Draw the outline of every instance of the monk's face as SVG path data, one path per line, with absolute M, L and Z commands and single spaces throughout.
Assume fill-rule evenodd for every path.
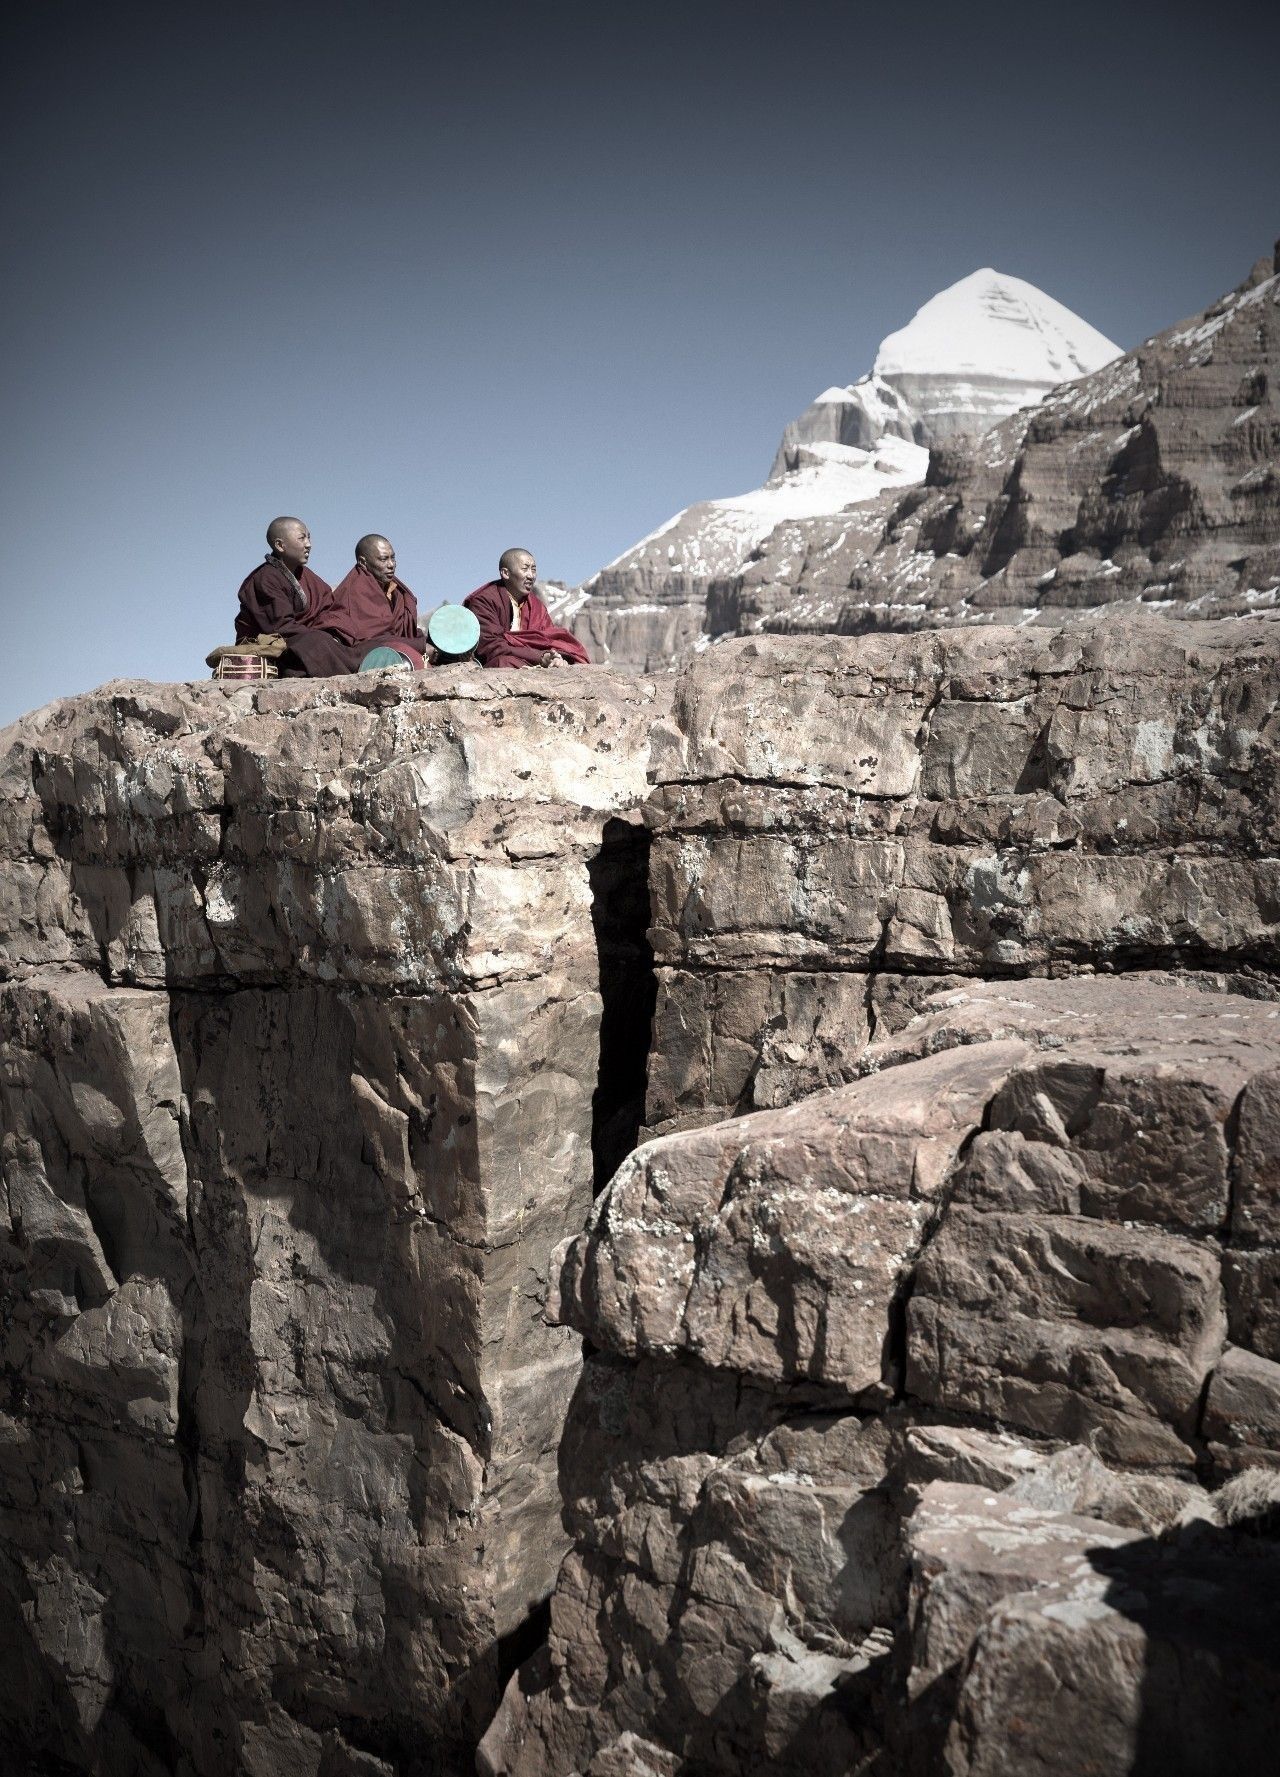
M 281 539 L 273 546 L 282 562 L 296 575 L 306 564 L 311 550 L 311 535 L 304 525 L 298 524 L 288 528 Z
M 386 539 L 380 539 L 370 546 L 366 554 L 359 559 L 385 591 L 395 576 L 396 560 L 394 549 Z
M 537 568 L 534 558 L 527 552 L 519 552 L 511 563 L 501 570 L 501 576 L 512 595 L 519 603 L 523 603 L 536 588 Z

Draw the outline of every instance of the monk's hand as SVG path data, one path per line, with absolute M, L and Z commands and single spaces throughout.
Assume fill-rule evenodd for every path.
M 542 657 L 541 665 L 545 667 L 559 666 L 563 663 L 560 655 L 552 650 L 547 650 Z

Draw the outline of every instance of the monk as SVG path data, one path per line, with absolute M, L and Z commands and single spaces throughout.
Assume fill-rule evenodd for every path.
M 312 542 L 308 527 L 296 517 L 281 516 L 272 520 L 265 535 L 269 546 L 266 560 L 246 577 L 239 589 L 239 608 L 235 625 L 236 641 L 252 640 L 262 633 L 283 636 L 288 646 L 277 664 L 281 677 L 318 676 L 353 671 L 349 648 L 319 625 L 333 595 L 330 586 L 307 567 Z
M 392 545 L 383 535 L 371 533 L 361 538 L 355 547 L 355 566 L 334 590 L 322 617 L 325 628 L 350 649 L 353 659 L 350 669 L 396 664 L 422 670 L 429 644 L 419 628 L 417 604 L 413 594 L 396 576 L 396 555 Z
M 519 667 L 534 665 L 550 668 L 590 662 L 585 647 L 569 630 L 555 624 L 536 590 L 537 568 L 533 555 L 525 548 L 506 549 L 499 561 L 499 578 L 480 587 L 463 601 L 480 622 L 480 638 L 475 651 L 484 667 Z

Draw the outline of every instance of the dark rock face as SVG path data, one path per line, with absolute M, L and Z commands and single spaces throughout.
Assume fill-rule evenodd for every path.
M 408 686 L 124 687 L 44 710 L 6 733 L 3 1072 L 4 1401 L 0 1404 L 0 1744 L 78 1770 L 209 1773 L 463 1771 L 497 1700 L 504 1644 L 549 1589 L 565 1546 L 555 1467 L 564 1416 L 581 1365 L 579 1340 L 542 1319 L 551 1251 L 590 1203 L 603 958 L 617 962 L 615 846 L 605 834 L 642 799 L 652 691 L 600 681 L 566 703 L 537 676 L 456 674 Z
M 515 1678 L 482 1747 L 481 1769 L 511 1777 L 590 1771 L 628 1747 L 661 1748 L 681 1771 L 736 1773 L 1047 1770 L 1129 1772 L 1153 1757 L 1186 1774 L 1256 1758 L 1280 1729 L 1279 1556 L 1211 1523 L 1206 1487 L 1280 1463 L 1280 1376 L 1268 1299 L 1277 1177 L 1274 843 L 1277 640 L 1271 627 L 1110 623 L 1052 637 L 997 629 L 809 646 L 765 641 L 711 651 L 678 682 L 669 727 L 654 738 L 653 946 L 660 974 L 648 1116 L 665 1133 L 626 1159 L 566 1255 L 556 1313 L 587 1336 L 590 1355 L 561 1456 L 572 1548 L 556 1584 L 548 1648 Z
M 1269 1082 L 1280 1047 L 1276 1005 L 1137 977 L 976 985 L 944 993 L 903 1031 L 863 1053 L 863 1078 L 792 1106 L 654 1140 L 625 1161 L 566 1257 L 559 1311 L 594 1347 L 571 1417 L 561 1469 L 574 1545 L 556 1585 L 548 1650 L 514 1679 L 482 1750 L 482 1769 L 518 1777 L 582 1770 L 626 1733 L 674 1752 L 678 1771 L 816 1772 L 1056 1770 L 1134 1771 L 1159 1747 L 1174 1772 L 1230 1768 L 1216 1760 L 1258 1758 L 1279 1726 L 1280 1555 L 1210 1528 L 1201 1482 L 1280 1458 L 1279 1365 L 1228 1340 L 1229 1265 L 1237 1250 L 1227 1183 L 1238 1163 L 1241 1108 Z

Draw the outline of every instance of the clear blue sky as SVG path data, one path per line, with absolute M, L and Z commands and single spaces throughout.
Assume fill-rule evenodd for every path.
M 264 524 L 279 511 L 301 514 L 314 532 L 313 568 L 336 581 L 360 532 L 385 531 L 424 610 L 487 579 L 501 547 L 527 544 L 547 576 L 575 583 L 687 503 L 760 484 L 783 426 L 821 389 L 868 369 L 878 341 L 938 289 L 985 263 L 1032 281 L 1127 346 L 1229 289 L 1280 232 L 1280 158 L 1269 82 L 1280 60 L 1278 9 L 1256 5 L 858 5 L 537 6 L 384 4 L 90 6 L 46 0 L 6 27 L 4 97 L 3 610 L 0 719 L 114 676 L 203 677 L 205 651 L 230 636 L 236 585 L 262 555 Z

